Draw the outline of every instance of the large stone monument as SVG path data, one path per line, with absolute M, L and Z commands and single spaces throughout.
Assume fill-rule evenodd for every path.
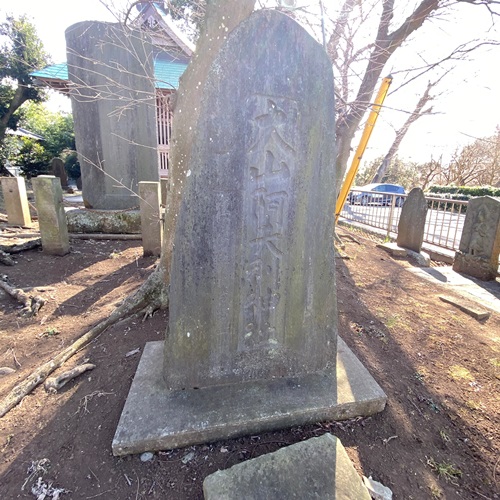
M 88 21 L 70 26 L 66 31 L 68 71 L 71 84 L 70 91 L 75 127 L 75 136 L 82 176 L 82 195 L 87 208 L 116 210 L 130 208 L 139 205 L 137 197 L 139 181 L 159 181 L 157 154 L 154 76 L 152 46 L 141 32 L 129 31 L 117 24 Z
M 493 280 L 497 277 L 500 248 L 500 200 L 485 196 L 469 201 L 463 230 L 458 252 L 456 252 L 453 268 L 456 271 L 484 280 Z
M 421 188 L 413 188 L 409 194 L 403 205 L 398 225 L 397 245 L 417 253 L 421 251 L 423 241 L 427 210 L 428 210 L 427 202 Z
M 335 199 L 334 103 L 332 67 L 323 48 L 295 22 L 277 11 L 257 11 L 233 31 L 213 63 L 207 80 L 177 225 L 170 282 L 170 320 L 164 345 L 157 342 L 146 346 L 113 442 L 113 452 L 119 455 L 153 449 L 170 448 L 325 419 L 344 418 L 381 411 L 386 403 L 384 394 L 342 344 L 343 359 L 337 358 L 337 317 L 333 239 Z

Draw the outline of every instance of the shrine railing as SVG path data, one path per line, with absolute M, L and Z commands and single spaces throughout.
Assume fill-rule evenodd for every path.
M 426 197 L 428 204 L 428 209 L 424 234 L 424 242 L 443 248 L 454 250 L 458 250 L 466 213 L 468 202 L 439 198 Z M 349 221 L 383 230 L 388 237 L 393 237 L 397 235 L 399 219 L 406 195 L 384 193 L 382 197 L 365 200 L 358 196 L 359 203 L 346 203 L 341 213 L 341 220 Z M 354 194 L 363 192 L 352 190 Z M 349 199 L 356 199 L 355 195 Z

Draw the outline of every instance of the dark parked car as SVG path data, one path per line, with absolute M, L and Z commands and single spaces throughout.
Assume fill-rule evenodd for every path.
M 406 193 L 403 186 L 393 184 L 377 183 L 375 184 L 370 184 L 360 187 L 356 187 L 349 193 L 348 198 L 349 203 L 354 204 L 359 204 L 364 205 L 373 204 L 390 205 L 392 201 L 392 194 L 400 194 L 405 195 Z M 395 201 L 395 206 L 400 207 L 403 205 L 405 198 L 398 196 Z

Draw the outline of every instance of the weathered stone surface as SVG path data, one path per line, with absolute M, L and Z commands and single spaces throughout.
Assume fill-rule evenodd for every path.
M 0 377 L 10 375 L 16 372 L 17 371 L 9 367 L 0 367 Z
M 392 500 L 393 496 L 392 492 L 389 488 L 378 482 L 374 480 L 370 477 L 370 478 L 363 476 L 363 483 L 368 490 L 372 499 L 375 500 Z
M 444 302 L 448 303 L 456 307 L 462 311 L 478 320 L 483 320 L 489 318 L 491 313 L 488 311 L 479 307 L 477 304 L 473 304 L 469 301 L 463 298 L 459 299 L 453 297 L 447 296 L 439 296 L 440 300 Z
M 408 257 L 414 261 L 418 266 L 425 267 L 429 267 L 431 262 L 431 260 L 429 254 L 425 252 L 419 251 L 421 252 L 416 252 L 408 249 Z
M 303 375 L 316 372 L 334 373 L 337 324 L 334 271 L 333 227 L 335 172 L 333 79 L 330 61 L 322 47 L 292 19 L 276 11 L 257 11 L 233 31 L 213 64 L 205 85 L 204 98 L 191 157 L 193 167 L 187 173 L 175 240 L 170 287 L 170 318 L 165 351 L 166 381 L 171 389 L 181 389 Z
M 453 270 L 484 280 L 493 280 L 497 277 L 498 263 L 500 251 L 500 200 L 488 196 L 472 199 L 468 204 L 466 217 L 460 243 L 459 250 L 456 254 L 453 266 Z
M 169 179 L 163 178 L 160 179 L 161 191 L 161 205 L 166 206 L 167 202 L 167 195 L 168 191 Z
M 287 500 L 294 499 L 307 500 L 311 499 L 332 500 L 371 500 L 370 495 L 356 471 L 339 439 L 330 434 L 326 434 L 281 449 L 277 451 L 236 465 L 227 470 L 218 471 L 205 478 L 203 486 L 205 500 Z
M 147 343 L 123 410 L 113 442 L 113 453 L 117 455 L 180 447 L 311 422 L 373 414 L 383 409 L 387 398 L 360 363 L 341 342 L 337 356 L 337 320 L 333 238 L 335 174 L 333 81 L 330 63 L 322 47 L 291 19 L 275 11 L 257 11 L 233 31 L 213 63 L 205 84 L 201 111 L 191 155 L 192 169 L 186 169 L 185 186 L 175 236 L 170 285 L 170 318 L 165 343 Z
M 68 186 L 68 181 L 67 174 L 65 169 L 64 162 L 59 158 L 53 158 L 51 162 L 51 174 L 59 178 L 61 183 L 61 187 L 65 190 Z
M 142 33 L 126 29 L 117 24 L 86 21 L 70 26 L 66 31 L 68 70 L 71 87 L 71 98 L 75 127 L 75 137 L 82 174 L 82 192 L 86 208 L 103 209 L 125 209 L 137 206 L 138 181 L 159 181 L 156 136 L 155 97 L 152 46 Z
M 183 447 L 201 443 L 325 420 L 343 420 L 359 416 L 370 416 L 383 410 L 387 399 L 381 388 L 342 340 L 338 338 L 336 374 L 332 375 L 313 374 L 292 379 L 277 379 L 266 381 L 256 381 L 224 386 L 214 386 L 192 391 L 168 391 L 163 376 L 163 342 L 150 342 L 146 345 L 130 390 L 113 440 L 112 449 L 115 456 Z
M 93 210 L 87 210 L 78 209 L 67 211 L 68 230 L 72 233 L 96 233 L 119 234 L 140 234 L 141 230 L 141 225 L 140 212 L 136 210 L 117 211 Z
M 388 243 L 377 244 L 377 247 L 382 249 L 386 251 L 391 255 L 394 257 L 406 257 L 408 254 L 408 250 L 397 245 L 397 243 L 391 242 L 386 242 Z
M 62 191 L 60 180 L 54 176 L 46 175 L 42 175 L 33 179 L 33 188 L 35 196 L 35 201 L 38 214 L 38 218 L 43 251 L 49 254 L 56 255 L 66 255 L 69 251 L 69 238 L 66 217 L 63 204 Z
M 426 216 L 428 208 L 422 189 L 418 188 L 413 188 L 409 194 L 402 208 L 398 226 L 397 244 L 401 247 L 406 248 L 415 252 L 419 253 L 421 249 L 423 241 Z
M 148 182 L 140 181 L 139 186 L 140 212 L 141 220 L 141 227 L 143 247 L 143 252 L 144 256 L 159 256 L 161 251 L 162 237 L 162 231 L 163 227 L 160 210 L 160 202 L 161 194 L 159 182 Z
M 8 223 L 12 225 L 27 226 L 31 225 L 31 219 L 25 184 L 25 179 L 22 177 L 1 177 L 1 183 L 5 206 L 5 209 L 7 213 Z

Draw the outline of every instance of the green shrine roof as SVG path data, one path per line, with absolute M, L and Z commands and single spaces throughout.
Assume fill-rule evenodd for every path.
M 68 72 L 66 63 L 61 63 L 59 64 L 51 65 L 39 70 L 30 73 L 30 75 L 38 78 L 42 78 L 63 80 L 68 81 Z
M 155 83 L 155 87 L 161 89 L 177 89 L 179 85 L 179 79 L 182 75 L 187 67 L 186 63 L 166 61 L 158 58 L 154 62 Z
M 155 82 L 155 87 L 159 89 L 177 89 L 179 85 L 179 79 L 185 71 L 187 64 L 180 62 L 168 61 L 157 57 L 154 64 Z M 68 72 L 67 63 L 61 63 L 45 67 L 46 68 L 30 73 L 33 77 L 45 80 L 56 80 L 68 82 Z

